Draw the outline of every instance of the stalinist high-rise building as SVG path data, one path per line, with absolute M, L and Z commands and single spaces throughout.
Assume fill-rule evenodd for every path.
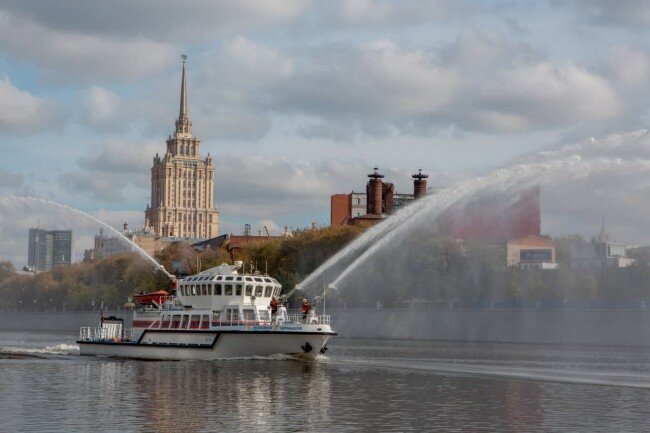
M 156 154 L 151 171 L 151 203 L 145 211 L 145 226 L 161 236 L 196 238 L 210 238 L 218 235 L 218 214 L 214 202 L 214 169 L 212 157 L 208 154 L 204 159 L 200 155 L 200 139 L 193 135 L 192 126 L 188 113 L 185 56 L 183 57 L 179 118 L 176 120 L 174 133 L 166 141 L 167 149 L 163 157 Z

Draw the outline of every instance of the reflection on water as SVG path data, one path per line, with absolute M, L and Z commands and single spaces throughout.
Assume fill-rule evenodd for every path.
M 546 346 L 348 340 L 336 339 L 330 345 L 329 359 L 313 363 L 273 360 L 149 362 L 80 357 L 75 355 L 50 354 L 43 357 L 0 357 L 0 431 L 223 431 L 262 432 L 289 431 L 498 431 L 511 432 L 534 431 L 649 431 L 650 391 L 626 386 L 598 386 L 542 380 L 523 380 L 505 374 L 508 370 L 519 371 L 537 370 L 558 376 L 572 369 L 575 375 L 623 375 L 632 381 L 637 376 L 641 382 L 649 378 L 648 350 L 625 348 L 574 348 Z M 28 340 L 30 350 L 36 346 L 33 335 L 24 339 L 0 332 L 0 346 L 16 348 Z M 42 347 L 54 346 L 50 340 L 67 341 L 59 336 L 42 336 Z
M 232 428 L 250 431 L 277 431 L 288 425 L 299 425 L 304 421 L 307 425 L 320 424 L 329 419 L 329 379 L 321 365 L 287 361 L 236 360 L 215 362 L 197 361 L 148 363 L 138 362 L 128 367 L 134 369 L 136 378 L 131 396 L 134 405 L 139 405 L 139 415 L 156 431 L 174 431 L 188 429 L 195 431 L 210 430 L 219 425 L 227 425 Z

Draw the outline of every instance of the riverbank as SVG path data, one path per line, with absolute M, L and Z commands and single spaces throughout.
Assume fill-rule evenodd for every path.
M 492 310 L 464 310 L 348 309 L 344 310 L 329 310 L 334 328 L 341 337 L 353 338 L 406 339 L 423 340 L 561 344 L 646 346 L 650 347 L 650 311 L 566 310 L 522 310 L 514 309 Z M 0 329 L 23 331 L 53 331 L 76 332 L 81 326 L 97 326 L 100 316 L 100 311 L 27 312 L 3 312 L 0 316 Z M 124 317 L 127 328 L 131 326 L 131 311 L 104 310 L 104 316 L 114 315 Z

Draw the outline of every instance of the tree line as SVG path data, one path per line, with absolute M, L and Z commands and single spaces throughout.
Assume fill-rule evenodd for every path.
M 341 283 L 339 289 L 327 293 L 328 305 L 334 307 L 396 307 L 414 305 L 425 305 L 444 308 L 523 307 L 551 308 L 568 307 L 636 308 L 644 302 L 650 302 L 650 268 L 645 259 L 630 267 L 576 270 L 569 269 L 559 251 L 560 269 L 548 271 L 533 269 L 527 270 L 506 266 L 506 245 L 460 242 L 432 230 L 413 234 L 393 243 L 361 265 Z M 124 304 L 132 294 L 172 288 L 169 279 L 136 253 L 127 253 L 97 259 L 89 263 L 79 263 L 32 275 L 19 274 L 10 262 L 0 262 L 0 309 L 72 309 Z M 248 271 L 267 272 L 281 283 L 286 293 L 335 253 L 362 233 L 365 227 L 349 226 L 298 230 L 290 237 L 254 240 L 241 248 L 229 251 L 225 248 L 197 251 L 187 244 L 175 243 L 162 250 L 155 258 L 167 269 L 181 275 L 192 274 L 220 264 L 241 260 Z M 312 287 L 309 296 L 321 294 L 324 280 Z M 339 267 L 328 278 L 336 277 Z

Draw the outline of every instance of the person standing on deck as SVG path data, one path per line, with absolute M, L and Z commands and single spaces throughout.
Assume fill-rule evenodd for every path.
M 274 296 L 273 296 L 271 301 L 270 302 L 271 316 L 272 320 L 274 319 L 277 313 L 278 307 L 278 301 L 276 297 Z
M 306 300 L 308 299 L 303 299 L 301 309 L 303 322 L 304 321 L 307 319 L 308 314 L 312 308 L 311 304 Z

